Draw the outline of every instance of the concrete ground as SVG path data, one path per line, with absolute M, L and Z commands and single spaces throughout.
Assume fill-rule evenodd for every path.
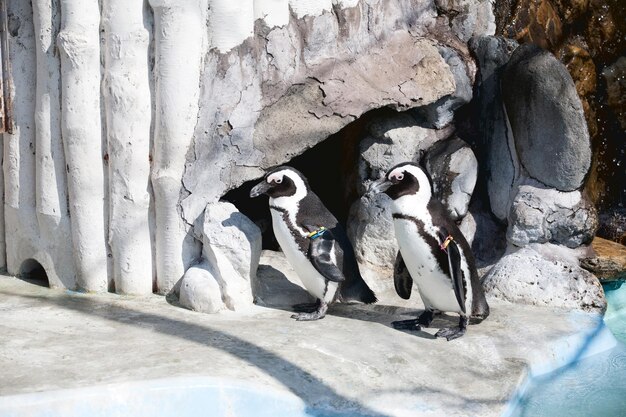
M 375 305 L 335 305 L 324 320 L 297 323 L 283 307 L 253 307 L 250 312 L 208 315 L 185 310 L 156 295 L 142 298 L 103 294 L 83 294 L 38 286 L 12 277 L 0 276 L 0 396 L 177 376 L 207 376 L 242 380 L 263 387 L 287 390 L 297 395 L 310 407 L 354 415 L 391 416 L 499 416 L 523 375 L 528 361 L 555 356 L 555 342 L 594 325 L 598 316 L 508 304 L 491 299 L 492 315 L 481 324 L 470 326 L 465 337 L 449 342 L 432 337 L 440 326 L 457 324 L 457 317 L 444 317 L 434 320 L 433 327 L 420 332 L 401 332 L 390 327 L 391 321 L 410 317 L 418 310 L 394 305 L 392 296 Z

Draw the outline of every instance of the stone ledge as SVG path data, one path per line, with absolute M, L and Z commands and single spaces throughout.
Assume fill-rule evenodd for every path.
M 566 311 L 510 304 L 491 300 L 492 314 L 484 323 L 470 327 L 465 337 L 451 342 L 433 339 L 438 327 L 455 323 L 457 318 L 438 318 L 431 329 L 413 333 L 396 331 L 390 327 L 390 322 L 417 312 L 388 302 L 376 305 L 335 305 L 325 319 L 316 322 L 302 323 L 291 320 L 289 311 L 258 306 L 248 313 L 225 312 L 209 316 L 171 306 L 160 296 L 135 297 L 106 294 L 83 294 L 38 287 L 11 277 L 1 276 L 0 281 L 0 315 L 4 341 L 0 348 L 0 365 L 4 371 L 0 395 L 6 395 L 192 375 L 241 380 L 291 392 L 301 398 L 308 407 L 365 415 L 406 416 L 419 410 L 420 415 L 499 416 L 532 359 L 554 357 L 556 342 L 593 327 L 599 316 L 583 313 L 572 314 Z

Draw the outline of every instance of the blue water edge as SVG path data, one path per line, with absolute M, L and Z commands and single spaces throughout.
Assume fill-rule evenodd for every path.
M 608 306 L 604 320 L 599 322 L 597 328 L 588 334 L 571 361 L 566 365 L 551 372 L 535 375 L 531 372 L 514 397 L 503 417 L 626 417 L 626 284 L 622 281 L 604 285 Z M 586 350 L 591 350 L 593 345 L 603 344 L 609 348 L 586 355 Z M 596 342 L 604 337 L 601 343 Z
M 180 377 L 156 380 L 140 381 L 77 389 L 73 389 L 0 397 L 0 417 L 11 417 L 163 417 L 201 416 L 220 417 L 231 416 L 244 417 L 275 417 L 279 416 L 300 417 L 348 417 L 347 415 L 321 410 L 313 409 L 292 393 L 251 384 L 245 382 L 207 377 Z

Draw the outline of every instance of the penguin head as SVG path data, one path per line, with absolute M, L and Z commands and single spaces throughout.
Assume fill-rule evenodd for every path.
M 382 192 L 388 195 L 392 200 L 396 201 L 404 197 L 411 197 L 427 203 L 430 199 L 432 194 L 430 181 L 428 177 L 421 167 L 417 164 L 412 162 L 404 162 L 396 165 L 387 171 L 384 177 L 370 185 L 368 192 L 378 193 Z
M 306 178 L 300 172 L 293 168 L 286 166 L 280 166 L 267 172 L 262 181 L 252 188 L 250 192 L 250 197 L 253 198 L 265 194 L 274 199 L 282 197 L 299 200 L 307 194 L 309 187 Z

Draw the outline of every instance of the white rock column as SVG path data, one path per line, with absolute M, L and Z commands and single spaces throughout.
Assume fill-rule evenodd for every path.
M 183 221 L 179 203 L 186 156 L 195 128 L 198 110 L 199 82 L 203 49 L 203 37 L 206 32 L 205 19 L 206 3 L 202 0 L 149 0 L 154 13 L 155 53 L 155 111 L 152 182 L 154 194 L 156 219 L 156 256 L 157 288 L 160 293 L 168 292 L 183 275 L 198 254 L 193 237 L 188 232 L 190 227 Z
M 36 76 L 35 119 L 35 168 L 36 218 L 39 228 L 39 233 L 33 237 L 37 251 L 34 257 L 45 269 L 51 287 L 76 288 L 76 278 L 71 243 L 71 234 L 70 219 L 68 214 L 66 168 L 61 132 L 60 73 L 60 60 L 54 44 L 59 31 L 60 21 L 60 3 L 56 0 L 32 0 L 33 18 L 36 47 Z
M 0 38 L 0 47 L 2 55 L 0 65 L 3 73 L 2 88 L 4 96 L 9 98 L 10 94 L 10 78 L 6 77 L 10 75 L 10 62 L 8 40 L 8 20 L 7 3 L 5 0 L 0 6 L 0 29 L 5 33 Z M 4 171 L 0 168 L 0 268 L 6 268 L 6 243 L 4 201 Z M 0 152 L 0 167 L 3 165 L 4 147 L 4 136 L 0 135 L 2 149 Z M 8 131 L 12 131 L 13 126 L 10 121 L 5 121 L 5 127 Z
M 209 41 L 210 47 L 215 47 L 221 52 L 226 52 L 240 44 L 247 38 L 253 35 L 255 15 L 255 6 L 252 0 L 210 0 L 210 12 L 208 17 L 209 35 Z
M 15 128 L 12 134 L 7 133 L 3 134 L 4 144 L 3 168 L 4 172 L 5 220 L 5 233 L 9 238 L 6 243 L 7 265 L 8 272 L 15 275 L 19 274 L 22 261 L 27 257 L 32 257 L 35 251 L 31 239 L 39 234 L 35 212 L 35 124 L 34 120 L 35 106 L 36 62 L 31 3 L 21 0 L 9 0 L 7 5 L 14 21 L 20 25 L 17 33 L 10 33 L 8 38 L 10 58 L 13 75 L 13 107 L 15 122 Z
M 117 293 L 150 294 L 153 288 L 152 250 L 149 224 L 150 140 L 151 109 L 148 58 L 149 34 L 144 25 L 144 2 L 140 0 L 103 0 L 102 11 L 105 45 L 104 63 L 105 67 L 105 76 L 103 93 L 106 116 L 106 127 L 108 146 L 109 184 L 109 242 L 112 255 L 115 289 Z
M 46 221 L 45 216 L 58 224 L 61 216 L 65 216 L 67 212 L 65 178 L 65 164 L 61 137 L 60 110 L 60 93 L 59 89 L 60 75 L 60 61 L 54 47 L 54 42 L 59 30 L 58 25 L 58 3 L 53 0 L 32 0 L 36 47 L 37 73 L 35 115 L 36 137 L 36 204 L 40 227 Z
M 105 207 L 100 100 L 100 57 L 99 36 L 100 14 L 98 0 L 61 0 L 61 30 L 58 37 L 58 42 L 61 58 L 62 100 L 62 131 L 67 168 L 69 203 L 71 216 L 72 242 L 77 273 L 78 286 L 85 290 L 102 292 L 108 290 L 104 205 Z

